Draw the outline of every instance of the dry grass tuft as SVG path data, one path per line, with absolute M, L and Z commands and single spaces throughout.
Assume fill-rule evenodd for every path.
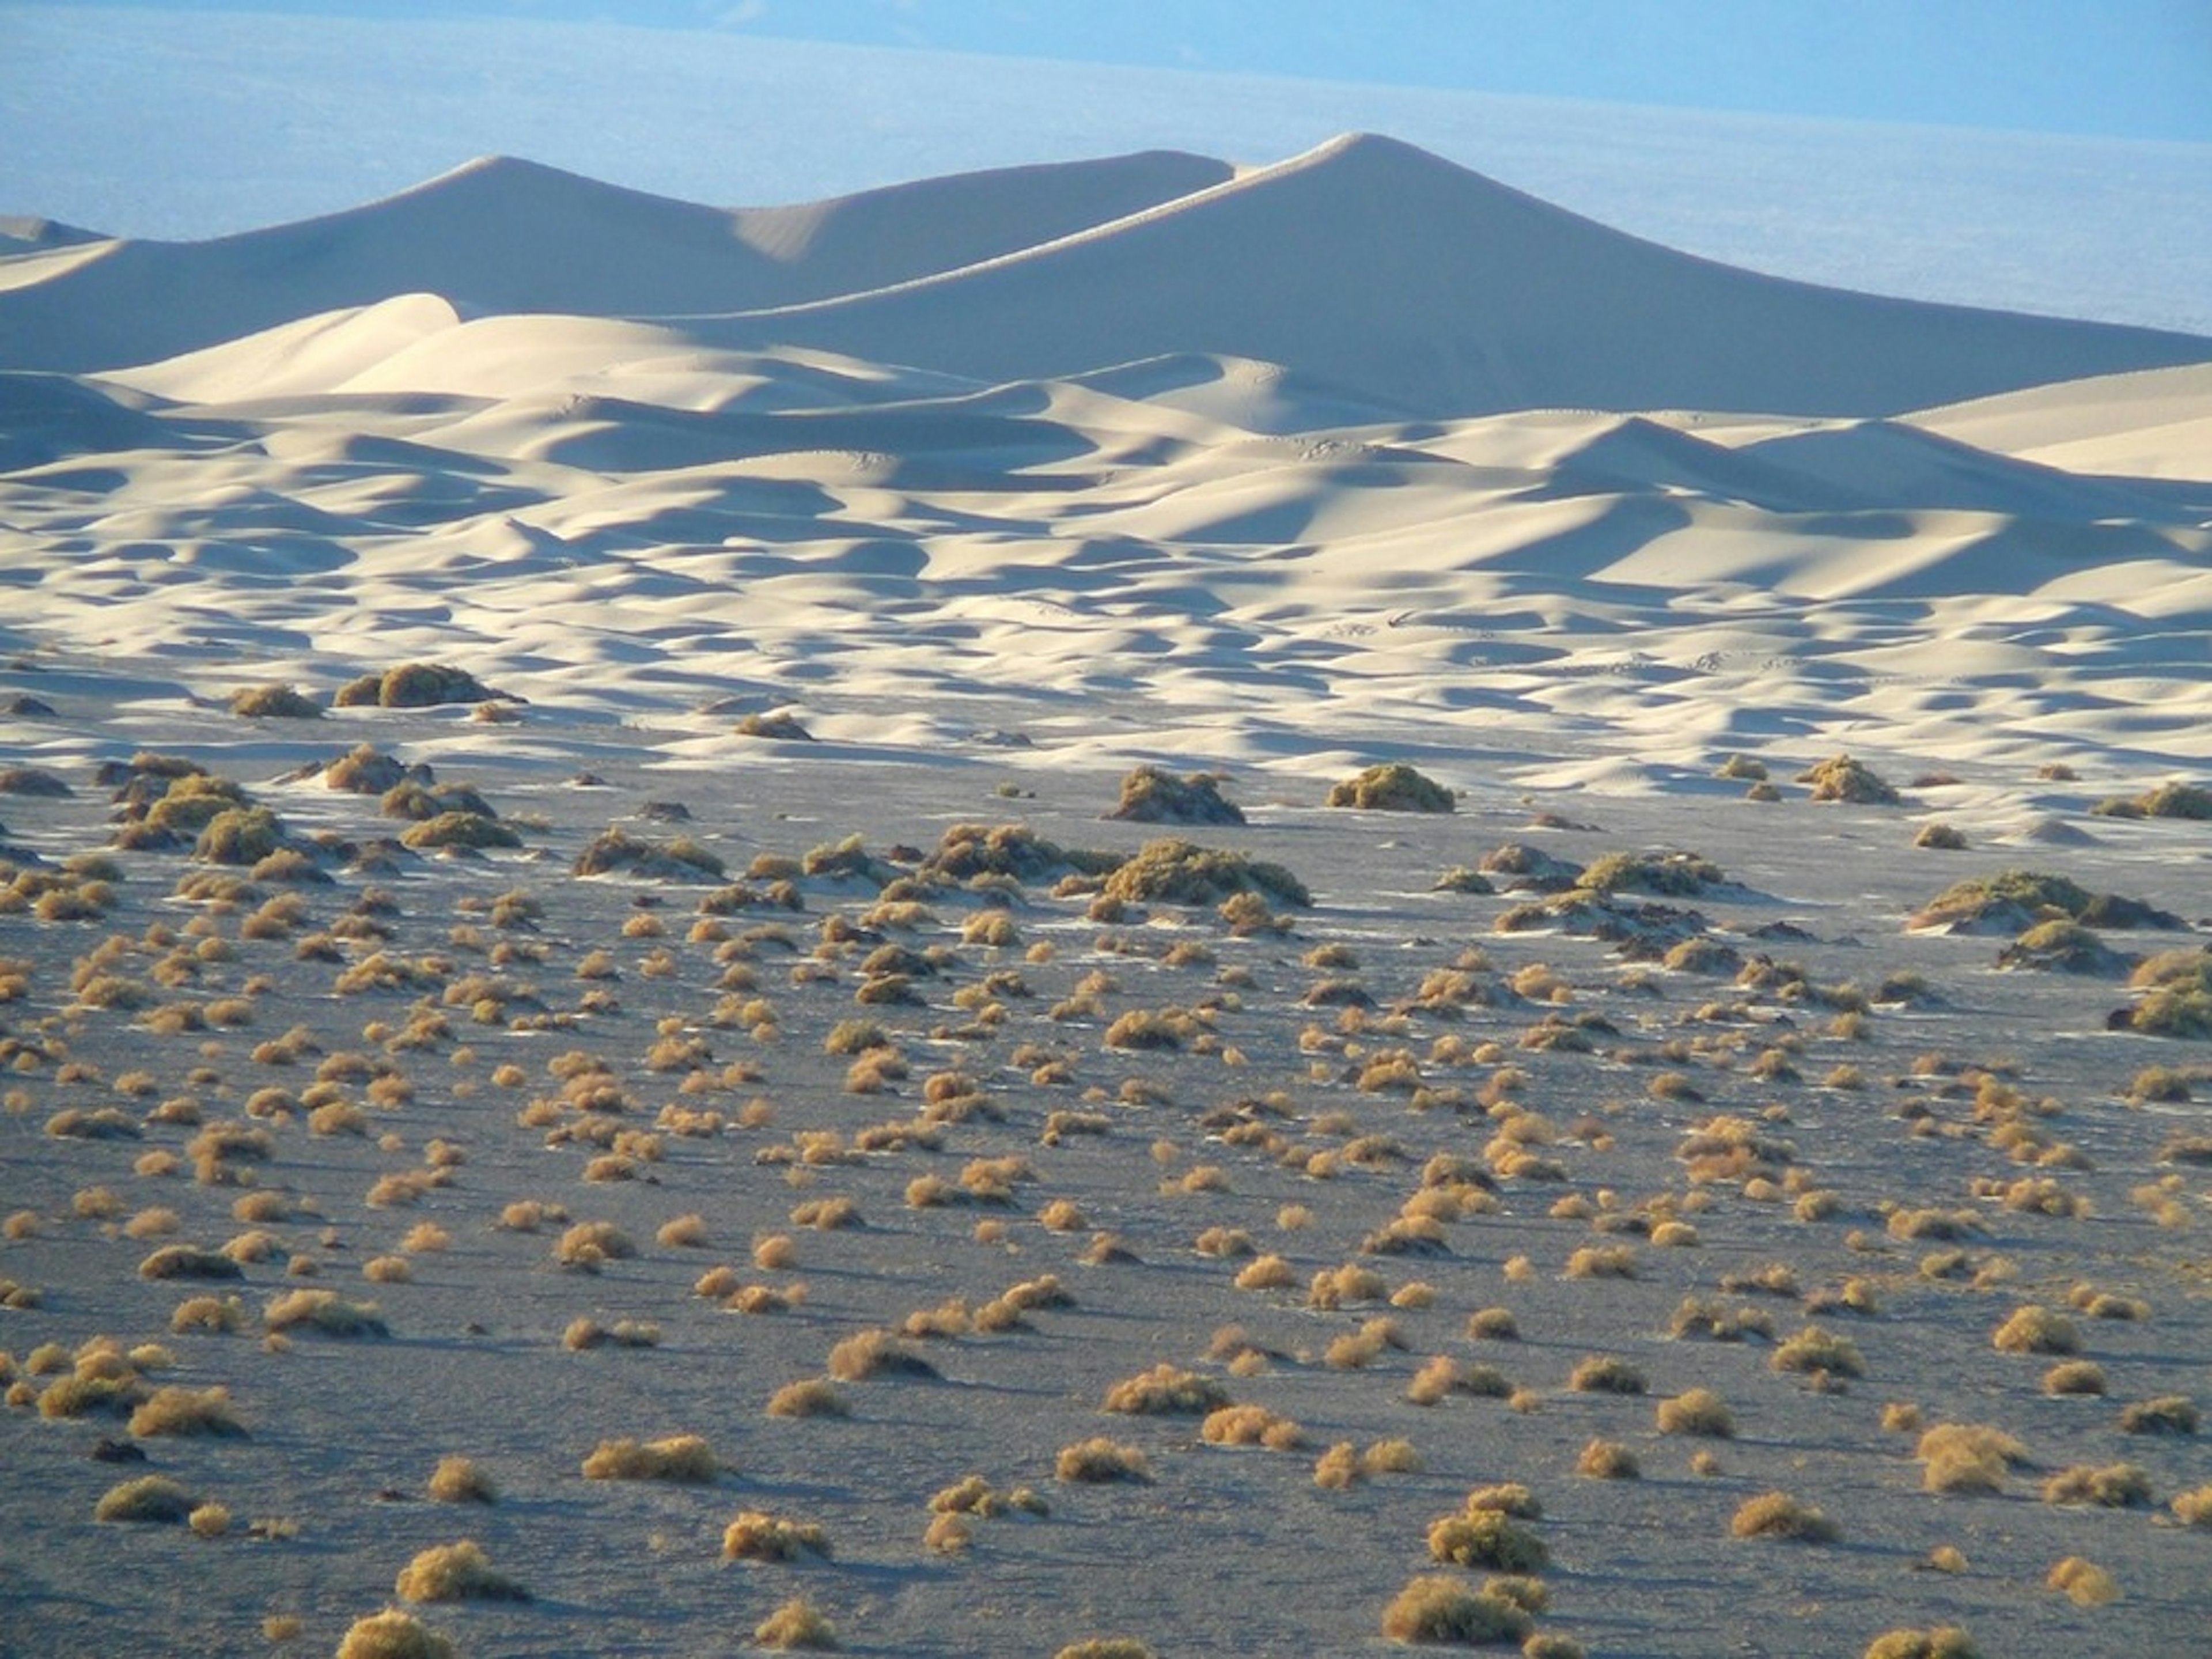
M 2084 1607 L 2105 1605 L 2119 1599 L 2121 1592 L 2117 1582 L 2108 1571 L 2079 1556 L 2068 1556 L 2053 1565 L 2045 1580 L 2047 1588 L 2065 1593 L 2075 1605 Z
M 755 1629 L 754 1640 L 758 1646 L 775 1650 L 828 1650 L 837 1646 L 834 1626 L 810 1601 L 796 1597 L 783 1603 Z
M 1441 1517 L 1430 1526 L 1426 1541 L 1432 1559 L 1440 1564 L 1482 1568 L 1513 1574 L 1540 1574 L 1549 1565 L 1549 1552 L 1542 1539 L 1530 1528 L 1498 1510 L 1470 1507 L 1459 1514 Z
M 839 1341 L 831 1350 L 828 1361 L 829 1375 L 839 1381 L 859 1382 L 879 1376 L 933 1377 L 939 1374 L 935 1367 L 905 1346 L 888 1330 L 874 1328 Z
M 356 1621 L 346 1632 L 337 1650 L 337 1659 L 458 1659 L 456 1648 L 448 1638 L 402 1610 L 388 1609 Z
M 2002 1352 L 2023 1354 L 2064 1355 L 2076 1353 L 2081 1345 L 2078 1328 L 2072 1321 L 2048 1308 L 2033 1304 L 2018 1308 L 1991 1335 L 1992 1345 Z
M 1879 1635 L 1866 1650 L 1863 1659 L 1983 1659 L 1981 1651 L 1963 1627 L 1945 1626 L 1925 1629 L 1901 1628 Z
M 496 1501 L 498 1494 L 495 1484 L 473 1460 L 463 1455 L 447 1455 L 439 1462 L 428 1483 L 428 1493 L 434 1500 L 450 1503 L 474 1503 L 489 1504 Z
M 1724 1401 L 1713 1390 L 1700 1386 L 1660 1402 L 1656 1411 L 1656 1424 L 1661 1432 L 1717 1438 L 1731 1437 L 1735 1433 L 1733 1415 Z
M 1744 1501 L 1732 1517 L 1730 1531 L 1737 1538 L 1776 1538 L 1814 1543 L 1832 1541 L 1840 1535 L 1838 1527 L 1818 1509 L 1780 1491 L 1771 1491 Z
M 1923 1463 L 1923 1485 L 1929 1492 L 1970 1495 L 2001 1492 L 2007 1471 L 2028 1461 L 2026 1449 L 2018 1439 L 1993 1425 L 1947 1423 L 1926 1428 L 1917 1443 L 1915 1455 Z
M 1058 1455 L 1055 1469 L 1056 1478 L 1063 1482 L 1092 1484 L 1119 1482 L 1149 1483 L 1152 1478 L 1148 1461 L 1140 1449 L 1101 1437 L 1096 1437 L 1064 1447 Z
M 1576 1392 L 1641 1395 L 1646 1391 L 1648 1382 L 1641 1370 L 1632 1364 L 1613 1356 L 1591 1356 L 1578 1363 L 1569 1376 L 1568 1387 Z
M 1065 1645 L 1055 1652 L 1053 1659 L 1157 1659 L 1153 1650 L 1146 1644 L 1134 1638 L 1123 1637 L 1087 1638 Z
M 2184 1526 L 2199 1528 L 2212 1528 L 2212 1484 L 2208 1484 L 2177 1495 L 2172 1501 L 2170 1507 L 2177 1521 Z
M 135 1436 L 196 1436 L 241 1437 L 246 1432 L 232 1409 L 228 1389 L 219 1386 L 200 1390 L 178 1385 L 161 1387 L 136 1407 L 129 1420 L 129 1431 Z
M 1634 1480 L 1641 1478 L 1640 1463 L 1632 1451 L 1621 1443 L 1595 1437 L 1586 1443 L 1578 1455 L 1576 1474 L 1588 1478 L 1607 1480 Z
M 828 1559 L 833 1553 L 824 1530 L 818 1524 L 797 1522 L 755 1510 L 740 1512 L 726 1528 L 721 1554 L 727 1559 L 767 1563 L 787 1563 L 808 1558 Z
M 1231 1398 L 1224 1388 L 1212 1380 L 1164 1362 L 1110 1387 L 1103 1399 L 1103 1410 L 1127 1414 L 1204 1415 L 1230 1405 Z
M 1200 1427 L 1200 1437 L 1206 1443 L 1229 1446 L 1262 1446 L 1272 1450 L 1292 1450 L 1306 1443 L 1303 1428 L 1293 1420 L 1257 1405 L 1228 1405 L 1208 1413 Z
M 1534 1626 L 1530 1615 L 1510 1599 L 1470 1590 L 1460 1579 L 1446 1575 L 1423 1575 L 1413 1577 L 1386 1607 L 1382 1618 L 1382 1633 L 1393 1641 L 1412 1644 L 1480 1645 L 1518 1643 L 1526 1639 Z
M 94 1520 L 100 1522 L 175 1524 L 185 1522 L 200 1501 L 176 1480 L 162 1475 L 147 1475 L 118 1484 L 103 1495 L 94 1507 Z
M 2128 1462 L 2106 1465 L 2074 1465 L 2054 1474 L 2045 1480 L 2041 1491 L 2044 1502 L 2055 1504 L 2084 1504 L 2108 1508 L 2148 1506 L 2154 1500 L 2148 1472 L 2140 1466 Z
M 1770 1366 L 1776 1371 L 1832 1378 L 1857 1378 L 1865 1376 L 1866 1366 L 1860 1351 L 1850 1339 L 1817 1326 L 1808 1326 L 1783 1342 L 1771 1358 Z
M 449 1545 L 435 1546 L 420 1552 L 396 1578 L 395 1593 L 404 1601 L 423 1602 L 478 1600 L 528 1601 L 531 1595 L 521 1584 L 495 1570 L 484 1551 L 474 1540 L 464 1540 Z
M 797 1380 L 777 1389 L 769 1401 L 766 1408 L 767 1415 L 781 1418 L 844 1418 L 850 1414 L 849 1406 L 827 1379 L 817 1377 Z
M 349 1302 L 330 1290 L 302 1289 L 285 1293 L 270 1303 L 264 1311 L 264 1324 L 270 1333 L 282 1333 L 302 1327 L 331 1336 L 344 1338 L 382 1338 L 389 1335 L 389 1328 L 379 1316 L 375 1304 Z
M 603 1441 L 582 1462 L 582 1474 L 590 1480 L 656 1480 L 676 1483 L 705 1484 L 713 1482 L 723 1468 L 707 1441 L 698 1435 L 679 1435 L 643 1443 L 628 1437 Z

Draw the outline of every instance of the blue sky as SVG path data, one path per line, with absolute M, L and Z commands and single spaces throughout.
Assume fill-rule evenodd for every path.
M 797 40 L 1706 108 L 2148 138 L 2212 140 L 2212 0 L 168 0 L 157 9 L 610 22 Z

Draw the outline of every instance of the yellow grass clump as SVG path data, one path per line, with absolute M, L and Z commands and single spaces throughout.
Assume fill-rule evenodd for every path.
M 1231 1404 L 1227 1390 L 1212 1380 L 1164 1362 L 1109 1387 L 1103 1400 L 1103 1410 L 1126 1414 L 1205 1415 Z
M 1382 1634 L 1401 1643 L 1478 1645 L 1518 1643 L 1526 1639 L 1534 1626 L 1529 1613 L 1506 1597 L 1472 1590 L 1460 1579 L 1445 1574 L 1415 1576 L 1386 1606 L 1382 1619 Z
M 459 1455 L 445 1456 L 438 1463 L 428 1482 L 428 1495 L 436 1501 L 453 1503 L 477 1503 L 489 1504 L 496 1501 L 498 1489 L 490 1478 L 472 1459 Z
M 774 1650 L 828 1650 L 837 1646 L 834 1626 L 811 1602 L 801 1597 L 785 1601 L 754 1630 L 754 1640 L 758 1646 Z
M 146 1475 L 113 1486 L 96 1502 L 94 1521 L 107 1522 L 183 1523 L 200 1504 L 200 1500 L 173 1479 L 160 1475 Z
M 346 1632 L 337 1651 L 337 1659 L 457 1659 L 457 1650 L 448 1638 L 402 1610 L 388 1609 L 356 1620 Z
M 1261 1446 L 1273 1450 L 1293 1450 L 1306 1443 L 1303 1429 L 1296 1421 L 1255 1405 L 1229 1405 L 1208 1413 L 1200 1427 L 1201 1440 L 1210 1444 L 1231 1446 Z
M 483 1549 L 473 1540 L 464 1540 L 452 1544 L 431 1547 L 417 1553 L 396 1579 L 395 1592 L 403 1600 L 422 1602 L 482 1600 L 527 1601 L 530 1593 L 515 1581 L 495 1570 Z
M 827 1559 L 833 1553 L 826 1533 L 818 1524 L 799 1522 L 757 1510 L 741 1511 L 726 1528 L 722 1550 L 724 1559 L 761 1563 L 787 1563 L 807 1558 Z
M 1841 1534 L 1838 1527 L 1820 1510 L 1784 1492 L 1771 1491 L 1746 1500 L 1735 1512 L 1729 1529 L 1736 1538 L 1774 1538 L 1814 1543 L 1832 1541 Z
M 2063 1592 L 2075 1605 L 2086 1607 L 2104 1605 L 2118 1599 L 2121 1592 L 2117 1582 L 2109 1571 L 2079 1556 L 2069 1556 L 2054 1564 L 2045 1578 L 2046 1588 Z
M 1725 1401 L 1713 1390 L 1700 1386 L 1660 1402 L 1656 1411 L 1656 1424 L 1662 1432 L 1719 1438 L 1731 1437 L 1735 1432 L 1734 1417 Z
M 708 1443 L 701 1436 L 686 1434 L 644 1442 L 629 1437 L 605 1440 L 582 1462 L 582 1474 L 590 1480 L 653 1480 L 677 1483 L 703 1484 L 714 1481 L 723 1468 Z
M 2007 1471 L 2028 1461 L 2026 1448 L 2016 1437 L 1992 1425 L 1944 1422 L 1924 1429 L 1917 1443 L 1915 1455 L 1923 1465 L 1923 1485 L 1929 1492 L 1966 1495 L 1992 1494 L 2002 1492 Z
M 1440 1517 L 1429 1527 L 1426 1540 L 1431 1555 L 1438 1564 L 1483 1568 L 1513 1574 L 1540 1574 L 1549 1565 L 1549 1552 L 1541 1537 L 1533 1528 L 1500 1510 L 1474 1507 L 1471 1504 L 1458 1514 Z
M 129 1431 L 135 1436 L 149 1437 L 157 1435 L 238 1437 L 246 1432 L 233 1412 L 228 1389 L 218 1386 L 202 1390 L 179 1386 L 166 1386 L 157 1389 L 135 1408 L 128 1422 Z
M 1863 1659 L 1982 1659 L 1982 1651 L 1963 1627 L 1946 1626 L 1926 1629 L 1900 1628 L 1879 1635 L 1866 1650 Z
M 1114 1482 L 1149 1483 L 1152 1478 L 1148 1461 L 1139 1449 L 1099 1436 L 1063 1447 L 1057 1456 L 1055 1471 L 1057 1480 L 1073 1484 L 1103 1484 Z

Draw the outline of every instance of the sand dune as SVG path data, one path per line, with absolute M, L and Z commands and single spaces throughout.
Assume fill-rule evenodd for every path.
M 1161 752 L 1294 772 L 1346 747 L 1483 742 L 1533 776 L 1663 792 L 1747 741 L 1883 747 L 1956 768 L 2107 744 L 2144 765 L 2186 769 L 2212 751 L 2194 624 L 2206 616 L 2212 497 L 2201 459 L 2212 342 L 1881 301 L 1726 270 L 1617 234 L 1390 141 L 1357 137 L 1248 173 L 1176 155 L 929 181 L 812 208 L 723 213 L 635 196 L 519 162 L 483 163 L 355 213 L 194 247 L 63 246 L 0 262 L 0 331 L 53 317 L 58 353 L 160 314 L 210 336 L 192 350 L 88 377 L 25 369 L 1 375 L 0 559 L 35 606 L 13 624 L 23 649 L 97 639 L 212 677 L 289 674 L 324 687 L 404 649 L 461 659 L 533 699 L 534 719 L 599 723 L 650 709 L 713 752 L 702 708 L 769 686 L 848 753 L 875 752 L 885 714 L 951 696 L 990 703 L 981 727 L 1034 728 L 1022 765 Z M 172 305 L 112 305 L 100 271 L 173 285 Z
M 1223 162 L 1161 152 L 933 179 L 799 207 L 722 210 L 649 196 L 510 157 L 486 157 L 395 197 L 322 218 L 198 243 L 110 241 L 70 249 L 0 276 L 0 363 L 78 371 L 150 362 L 333 309 L 368 306 L 413 292 L 436 293 L 467 313 L 563 312 L 635 316 L 787 304 L 895 283 L 972 262 L 1142 209 L 1225 177 Z
M 731 321 L 716 337 L 805 343 L 994 380 L 1073 374 L 1131 358 L 1214 350 L 1289 365 L 1337 387 L 1409 413 L 1465 414 L 1535 407 L 1668 408 L 1816 414 L 1889 414 L 2055 380 L 2204 360 L 2203 340 L 1848 295 L 1732 270 L 1604 228 L 1407 145 L 1363 134 L 1139 214 L 975 267 L 866 294 Z

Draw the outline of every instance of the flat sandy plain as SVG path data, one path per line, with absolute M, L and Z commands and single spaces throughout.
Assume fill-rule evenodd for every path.
M 1964 1626 L 1986 1656 L 2202 1651 L 2210 1457 L 2185 1419 L 2209 1395 L 2203 1047 L 2125 1028 L 2137 958 L 2203 986 L 2206 823 L 2092 810 L 2203 777 L 2210 343 L 1865 302 L 1675 260 L 1377 140 L 1248 173 L 1157 156 L 1073 173 L 947 181 L 703 231 L 691 210 L 502 162 L 245 246 L 69 245 L 1 259 L 0 324 L 69 359 L 3 376 L 0 765 L 3 1291 L 11 1528 L 0 1559 L 0 1653 L 331 1652 L 422 1551 L 471 1539 L 530 1599 L 405 1603 L 469 1655 L 719 1655 L 803 1596 L 852 1653 L 1036 1655 L 1118 1634 L 1165 1655 L 1383 1652 L 1382 1609 L 1413 1576 L 1491 1577 L 1431 1556 L 1431 1525 L 1498 1482 L 1528 1487 L 1553 1653 L 1856 1656 L 1893 1628 Z M 549 261 L 557 293 L 499 290 L 500 270 L 428 273 L 501 303 L 401 291 L 462 216 L 493 211 L 696 263 L 770 246 L 785 286 L 741 314 L 635 322 L 623 271 Z M 1578 301 L 1553 279 L 1520 312 L 1350 345 L 1328 315 L 1420 316 L 1495 239 L 1557 256 L 1655 342 L 1695 331 L 1708 297 L 1812 341 L 1796 407 L 1765 348 L 1560 353 Z M 2069 966 L 1998 964 L 2034 907 L 1952 928 L 1911 925 L 1953 884 L 2014 870 L 2142 903 L 2090 909 Z M 276 815 L 274 860 L 233 865 L 125 819 L 210 786 L 129 773 L 135 756 L 189 760 Z M 509 844 L 450 852 L 326 769 L 359 746 L 477 794 Z M 1113 862 L 1165 836 L 1284 868 L 1307 890 L 1111 897 Z M 1247 821 L 1190 828 L 1109 820 L 1131 766 L 1212 774 Z M 174 278 L 216 331 L 160 363 L 102 356 L 116 305 Z M 340 687 L 408 661 L 457 664 L 516 698 L 419 708 L 335 706 Z M 697 1483 L 587 1477 L 602 1442 L 701 1436 L 718 1468 Z M 1105 1409 L 1110 1389 L 1164 1365 L 1186 1403 L 1275 1413 L 1279 1446 L 1220 1444 L 1234 1419 Z M 1449 813 L 1325 807 L 1331 785 L 1374 763 L 1408 763 L 1452 794 Z M 205 1505 L 199 1528 L 94 1520 L 111 1486 L 155 1474 Z M 1129 272 L 1239 270 L 1294 229 L 1281 285 L 1135 295 Z M 823 1528 L 826 1557 L 726 1560 L 725 1529 L 750 1510 Z M 860 1369 L 848 1340 L 884 1331 L 910 1363 L 830 1382 L 842 1415 L 771 1415 L 787 1386 Z M 1902 792 L 1898 802 L 1815 801 L 1798 774 L 1846 749 Z M 963 823 L 1060 850 L 994 876 L 937 856 Z M 1832 1538 L 1735 1537 L 1741 1507 L 1778 1491 L 1822 1511 Z M 702 860 L 661 874 L 575 872 L 611 828 Z M 1141 1452 L 1148 1480 L 1061 1480 L 1062 1449 L 1102 1436 Z M 933 1528 L 932 1498 L 969 1476 L 1043 1501 Z M 1922 1459 L 1921 1431 L 1948 1423 L 2013 1436 L 2012 1457 Z M 367 1334 L 283 1323 L 299 1290 L 375 1305 Z M 1073 365 L 1041 358 L 1059 296 L 1105 294 Z M 1660 1408 L 1693 1387 L 1721 1396 L 1732 1435 L 1671 1432 Z M 233 713 L 233 692 L 285 682 L 321 712 L 294 720 Z M 1433 207 L 1425 240 L 1393 240 L 1364 204 L 1409 193 Z M 473 1459 L 495 1502 L 434 1498 L 444 1458 Z M 569 1229 L 594 1223 L 635 1249 L 562 1262 Z M 2075 1556 L 2110 1575 L 2110 1600 L 2047 1584 Z M 990 313 L 1002 362 L 943 362 Z M 386 293 L 312 285 L 370 252 Z M 275 270 L 341 309 L 286 319 Z

